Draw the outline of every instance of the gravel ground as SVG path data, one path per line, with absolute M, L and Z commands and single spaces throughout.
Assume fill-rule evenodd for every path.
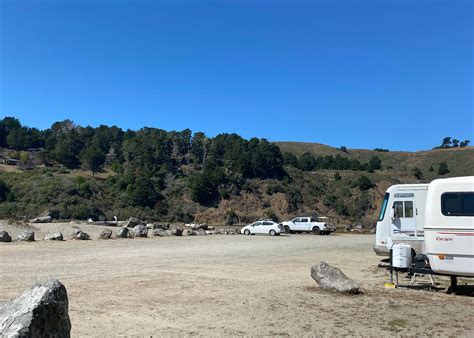
M 134 335 L 142 336 L 177 335 L 262 335 L 361 335 L 366 336 L 397 335 L 474 336 L 472 321 L 474 313 L 474 300 L 471 288 L 466 287 L 467 296 L 449 295 L 442 291 L 403 289 L 385 289 L 383 285 L 388 279 L 387 272 L 376 267 L 380 260 L 372 251 L 374 235 L 337 234 L 329 236 L 295 235 L 274 237 L 217 235 L 200 237 L 182 237 L 77 241 L 51 242 L 47 241 L 0 243 L 0 303 L 6 302 L 39 280 L 57 277 L 64 283 L 69 293 L 72 334 L 76 336 L 96 335 L 101 336 Z M 339 295 L 319 291 L 310 276 L 310 267 L 321 260 L 339 267 L 348 275 L 361 284 L 364 294 L 355 296 Z M 60 229 L 72 232 L 72 224 L 35 225 L 37 231 L 44 233 Z M 104 227 L 81 225 L 95 239 Z M 446 279 L 437 278 L 443 286 Z

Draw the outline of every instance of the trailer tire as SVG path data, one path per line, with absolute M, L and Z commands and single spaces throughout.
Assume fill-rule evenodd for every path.
M 320 235 L 321 233 L 321 232 L 319 228 L 315 226 L 314 228 L 313 226 L 312 233 L 315 235 Z

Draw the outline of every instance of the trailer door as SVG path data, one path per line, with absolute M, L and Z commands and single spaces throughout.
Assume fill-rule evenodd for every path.
M 392 235 L 394 240 L 398 240 L 404 238 L 414 238 L 417 236 L 416 227 L 416 214 L 415 197 L 403 196 L 403 198 L 398 197 L 394 200 L 393 205 L 393 216 L 390 221 L 391 223 Z

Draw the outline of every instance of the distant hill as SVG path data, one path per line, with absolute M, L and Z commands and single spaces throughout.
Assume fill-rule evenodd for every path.
M 30 219 L 47 210 L 57 219 L 84 219 L 109 220 L 117 216 L 120 220 L 133 216 L 149 221 L 180 222 L 195 222 L 213 224 L 227 224 L 248 223 L 263 217 L 284 220 L 303 214 L 329 215 L 336 224 L 343 225 L 349 222 L 371 224 L 375 222 L 382 196 L 391 184 L 428 182 L 441 177 L 474 175 L 474 149 L 470 147 L 443 149 L 415 152 L 392 152 L 357 149 L 340 149 L 316 143 L 274 142 L 255 138 L 247 140 L 235 134 L 222 134 L 212 138 L 200 133 L 193 133 L 187 129 L 179 132 L 150 128 L 133 131 L 105 126 L 95 128 L 78 126 L 68 120 L 55 123 L 46 130 L 24 127 L 16 118 L 4 118 L 0 124 L 0 218 Z

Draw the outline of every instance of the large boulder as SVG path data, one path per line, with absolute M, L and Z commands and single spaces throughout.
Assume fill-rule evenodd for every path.
M 171 230 L 171 234 L 174 236 L 182 236 L 183 230 L 179 228 L 175 228 Z
M 360 293 L 360 288 L 358 284 L 353 280 L 346 276 L 339 268 L 331 266 L 325 262 L 321 261 L 319 265 L 316 265 L 311 268 L 311 277 L 314 279 L 321 289 L 328 291 L 334 291 L 343 293 L 356 294 Z
M 7 231 L 1 230 L 0 231 L 0 242 L 11 242 L 12 240 L 11 236 L 9 235 Z
M 141 225 L 137 225 L 133 228 L 133 232 L 135 236 L 136 237 L 147 237 L 148 233 L 148 229 L 145 225 L 139 224 Z
M 182 236 L 195 236 L 196 234 L 197 233 L 193 230 L 189 229 L 184 229 L 182 232 Z
M 66 289 L 63 284 L 56 280 L 51 280 L 44 283 L 38 283 L 31 288 L 9 302 L 0 306 L 0 337 L 70 337 L 71 324 L 68 312 L 68 298 Z
M 86 233 L 79 229 L 78 228 L 75 232 L 75 234 L 74 238 L 78 240 L 89 240 L 90 238 L 90 236 Z
M 44 238 L 44 240 L 52 240 L 61 241 L 65 238 L 63 238 L 63 234 L 60 232 L 57 232 L 53 233 L 48 233 Z
M 108 229 L 104 229 L 99 236 L 100 239 L 107 240 L 111 238 L 112 236 L 112 230 Z
M 124 226 L 127 227 L 134 227 L 138 225 L 142 225 L 146 226 L 146 223 L 143 221 L 139 219 L 134 217 L 130 217 L 125 223 Z
M 201 229 L 198 229 L 194 231 L 195 233 L 195 235 L 200 236 L 205 236 L 207 235 L 207 231 L 203 229 L 199 228 Z
M 159 229 L 154 229 L 153 232 L 153 236 L 164 237 L 165 237 L 169 236 L 168 232 L 166 230 L 158 228 Z
M 30 230 L 23 230 L 17 237 L 17 239 L 21 241 L 34 241 L 35 239 L 35 235 L 34 231 Z
M 126 238 L 130 236 L 129 232 L 130 232 L 128 228 L 127 227 L 123 227 L 119 229 L 117 233 L 117 237 L 122 238 Z

